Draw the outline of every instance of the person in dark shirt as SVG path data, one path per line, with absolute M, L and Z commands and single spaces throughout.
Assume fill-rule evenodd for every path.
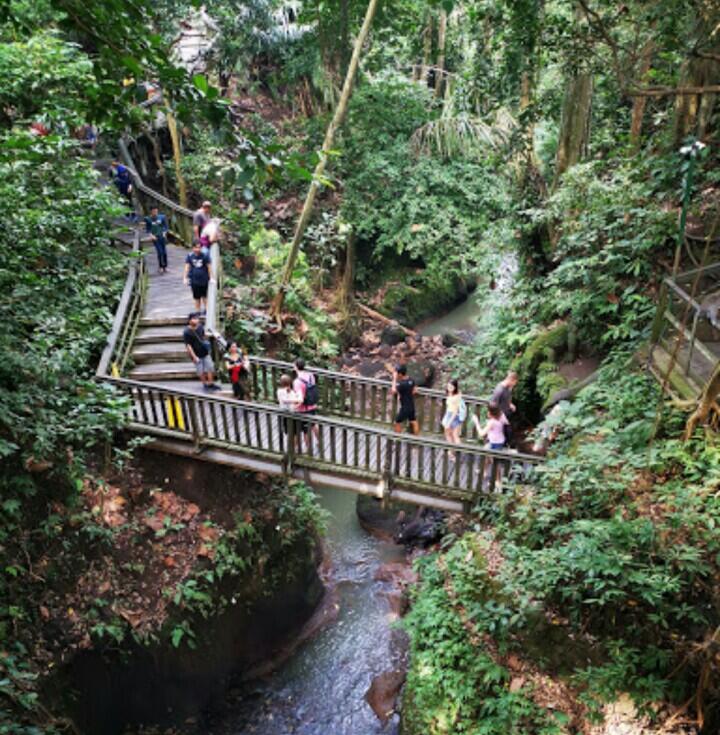
M 220 386 L 214 383 L 214 365 L 210 353 L 210 344 L 206 339 L 205 331 L 199 319 L 197 314 L 190 314 L 188 324 L 183 333 L 183 340 L 188 354 L 192 360 L 205 390 L 219 390 Z
M 186 258 L 184 272 L 184 281 L 185 285 L 190 285 L 195 303 L 195 307 L 198 312 L 207 308 L 207 295 L 209 282 L 212 280 L 212 270 L 210 256 L 202 252 L 200 243 L 196 242 L 193 246 L 192 251 Z
M 512 392 L 518 381 L 518 374 L 514 371 L 509 371 L 506 376 L 495 388 L 490 399 L 490 403 L 496 404 L 507 420 L 505 427 L 506 444 L 510 446 L 512 439 L 512 434 L 511 417 L 515 413 L 516 408 L 512 401 Z
M 169 228 L 166 216 L 164 214 L 160 214 L 157 206 L 152 206 L 150 216 L 145 218 L 145 224 L 146 232 L 151 235 L 158 259 L 159 271 L 163 273 L 167 271 L 167 261 L 166 234 Z
M 133 188 L 131 171 L 125 166 L 115 159 L 112 163 L 110 172 L 114 183 L 120 193 L 126 200 L 129 208 L 128 217 L 136 221 L 136 216 L 132 200 L 132 194 Z
M 417 392 L 416 382 L 407 376 L 407 369 L 405 365 L 401 365 L 394 369 L 391 392 L 398 397 L 399 409 L 394 422 L 394 430 L 400 434 L 403 430 L 403 424 L 407 422 L 412 433 L 416 435 L 419 434 L 419 426 L 416 418 L 414 397 Z

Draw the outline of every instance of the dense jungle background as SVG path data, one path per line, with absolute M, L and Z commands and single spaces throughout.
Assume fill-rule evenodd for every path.
M 49 694 L 55 673 L 73 653 L 166 644 L 177 650 L 205 644 L 197 622 L 228 610 L 229 578 L 247 589 L 268 568 L 267 583 L 279 588 L 310 573 L 280 566 L 286 548 L 309 560 L 323 517 L 305 485 L 286 490 L 247 478 L 248 497 L 201 508 L 171 492 L 150 492 L 163 473 L 145 480 L 132 459 L 136 443 L 117 440 L 128 411 L 123 400 L 92 377 L 121 294 L 129 255 L 110 244 L 113 224 L 125 209 L 76 136 L 83 124 L 98 128 L 98 156 L 111 160 L 121 134 L 134 141 L 152 186 L 193 209 L 208 198 L 223 221 L 226 331 L 254 354 L 301 355 L 314 365 L 336 366 L 367 343 L 368 312 L 411 328 L 471 297 L 481 306 L 476 331 L 446 338 L 437 375 L 456 375 L 466 392 L 485 396 L 509 368 L 520 373 L 515 398 L 523 430 L 538 425 L 553 441 L 535 481 L 483 503 L 416 564 L 419 576 L 403 626 L 410 635 L 410 666 L 403 697 L 403 731 L 411 735 L 597 733 L 720 733 L 720 447 L 716 436 L 718 372 L 689 399 L 645 369 L 664 276 L 717 261 L 720 7 L 715 0 L 387 0 L 366 6 L 364 0 L 211 0 L 204 4 L 171 0 L 1 0 L 0 5 L 0 200 L 4 214 L 0 310 L 0 734 L 80 732 Z M 199 29 L 209 46 L 194 67 L 181 58 L 177 42 L 186 28 Z M 352 89 L 343 85 L 363 19 L 371 20 Z M 309 185 L 319 190 L 304 231 L 296 229 Z M 334 110 L 347 102 L 347 113 L 322 147 Z M 150 86 L 163 92 L 158 106 L 142 107 Z M 182 536 L 192 559 L 169 548 Z M 152 525 L 157 506 L 173 523 Z

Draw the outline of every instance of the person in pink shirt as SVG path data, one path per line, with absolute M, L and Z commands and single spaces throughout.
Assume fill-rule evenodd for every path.
M 476 416 L 472 416 L 479 436 L 486 438 L 488 443 L 486 447 L 495 450 L 503 449 L 506 443 L 505 436 L 505 425 L 509 422 L 497 403 L 491 402 L 488 405 L 488 419 L 484 427 L 481 427 L 479 421 Z
M 297 358 L 294 363 L 296 376 L 293 382 L 293 389 L 302 399 L 301 404 L 297 407 L 296 412 L 301 414 L 310 415 L 316 415 L 318 411 L 319 395 L 318 389 L 315 377 L 311 372 L 305 369 L 305 361 L 301 358 Z M 300 422 L 302 434 L 309 449 L 310 443 L 308 435 L 310 428 L 313 435 L 317 440 L 319 433 L 318 426 L 309 422 Z

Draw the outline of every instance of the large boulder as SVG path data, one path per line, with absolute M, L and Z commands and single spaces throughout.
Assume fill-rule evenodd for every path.
M 405 341 L 406 334 L 404 329 L 398 325 L 386 325 L 382 331 L 381 336 L 381 343 L 388 345 L 393 346 Z
M 384 726 L 395 711 L 396 701 L 401 688 L 405 680 L 405 675 L 404 671 L 394 670 L 385 672 L 373 678 L 370 688 L 369 688 L 365 696 L 366 700 Z
M 418 386 L 423 387 L 431 387 L 433 383 L 436 371 L 435 365 L 431 362 L 427 360 L 410 361 L 407 365 L 407 372 L 409 377 L 413 379 Z

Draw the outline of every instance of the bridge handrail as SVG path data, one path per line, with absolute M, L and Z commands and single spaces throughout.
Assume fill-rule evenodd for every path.
M 318 377 L 328 377 L 359 385 L 374 386 L 385 388 L 391 388 L 391 381 L 375 378 L 366 377 L 308 365 L 307 369 Z M 250 364 L 264 365 L 283 368 L 289 371 L 294 370 L 294 365 L 289 362 L 258 356 L 249 356 Z M 441 390 L 424 387 L 417 387 L 418 395 L 429 396 L 444 399 L 446 394 Z M 487 405 L 489 400 L 475 396 L 463 394 L 463 398 L 468 404 Z
M 169 209 L 187 218 L 192 219 L 194 213 L 191 209 L 184 207 L 146 185 L 136 167 L 125 140 L 121 139 L 118 144 L 122 160 L 124 164 L 130 172 L 133 178 L 133 182 L 137 190 L 138 190 L 162 204 Z
M 387 439 L 412 445 L 433 447 L 445 450 L 457 450 L 504 460 L 536 465 L 543 464 L 545 460 L 542 456 L 509 450 L 493 450 L 477 444 L 462 443 L 456 445 L 435 437 L 398 433 L 386 428 L 353 423 L 322 415 L 311 415 L 285 410 L 276 405 L 244 401 L 227 397 L 190 392 L 126 378 L 106 377 L 103 382 L 113 385 L 135 388 L 203 403 L 223 405 L 276 415 L 305 423 L 343 428 L 350 426 L 360 431 L 368 432 Z
M 136 230 L 133 238 L 132 253 L 133 259 L 129 265 L 125 283 L 113 320 L 112 326 L 96 370 L 96 375 L 100 377 L 107 376 L 119 347 L 121 352 L 119 370 L 123 367 L 132 345 L 132 336 L 141 316 L 141 310 L 143 283 L 143 278 L 145 271 L 145 261 L 141 251 L 140 238 L 140 232 Z M 132 316 L 134 311 L 136 324 L 128 324 L 128 317 Z

